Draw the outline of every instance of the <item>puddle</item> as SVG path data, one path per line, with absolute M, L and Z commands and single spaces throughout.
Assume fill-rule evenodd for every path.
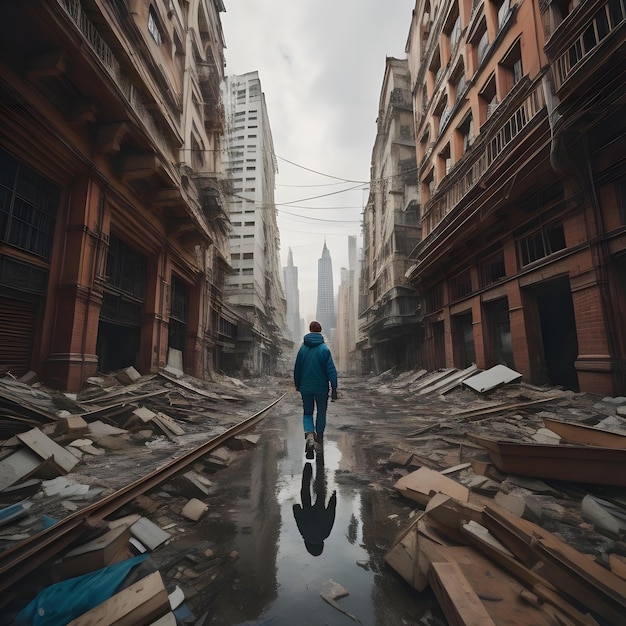
M 383 564 L 384 549 L 379 535 L 380 525 L 390 523 L 378 500 L 379 494 L 353 474 L 354 451 L 352 438 L 329 428 L 325 438 L 323 455 L 310 462 L 304 459 L 304 440 L 299 420 L 276 417 L 271 434 L 264 434 L 258 447 L 246 457 L 228 483 L 229 500 L 221 511 L 214 511 L 202 524 L 202 539 L 222 543 L 239 553 L 232 579 L 220 592 L 210 609 L 207 625 L 312 626 L 357 623 L 349 614 L 364 624 L 377 625 L 442 624 L 429 619 L 432 596 L 418 594 Z M 323 600 L 320 594 L 329 580 L 347 589 L 348 596 L 335 598 L 336 607 Z M 333 500 L 336 496 L 336 507 L 333 512 Z

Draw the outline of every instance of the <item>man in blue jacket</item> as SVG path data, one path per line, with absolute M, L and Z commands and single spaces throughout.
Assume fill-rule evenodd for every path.
M 334 402 L 337 398 L 337 371 L 330 350 L 326 344 L 321 333 L 322 328 L 319 322 L 313 320 L 309 327 L 310 332 L 304 336 L 303 343 L 297 355 L 294 368 L 294 381 L 296 389 L 301 393 L 303 406 L 303 424 L 306 443 L 305 447 L 307 459 L 312 459 L 314 455 L 314 448 L 320 448 L 322 443 L 325 428 L 329 386 L 331 390 L 331 398 Z M 317 408 L 317 415 L 314 422 L 315 405 Z

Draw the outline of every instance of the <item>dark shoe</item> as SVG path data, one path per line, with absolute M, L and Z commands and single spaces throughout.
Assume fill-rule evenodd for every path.
M 321 435 L 315 434 L 315 439 L 314 448 L 317 452 L 318 451 L 322 450 L 323 446 L 323 435 Z
M 305 457 L 310 460 L 314 458 L 314 445 L 315 447 L 314 434 L 312 433 L 305 433 L 306 438 L 305 449 Z

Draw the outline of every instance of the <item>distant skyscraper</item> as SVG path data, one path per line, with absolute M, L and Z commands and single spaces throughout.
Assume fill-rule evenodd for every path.
M 283 269 L 284 286 L 287 306 L 287 316 L 286 321 L 288 330 L 290 335 L 288 338 L 297 343 L 301 342 L 301 337 L 302 331 L 300 321 L 299 299 L 298 276 L 298 268 L 294 266 L 292 251 L 290 247 L 288 255 L 288 264 Z
M 336 328 L 336 323 L 334 299 L 332 261 L 329 250 L 324 242 L 322 256 L 318 261 L 318 280 L 317 303 L 316 316 L 327 336 L 330 337 L 332 329 Z

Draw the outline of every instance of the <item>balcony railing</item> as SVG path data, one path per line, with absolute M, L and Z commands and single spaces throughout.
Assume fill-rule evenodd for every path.
M 602 42 L 609 34 L 617 29 L 626 19 L 626 0 L 611 0 L 603 5 L 593 16 L 589 23 L 585 24 L 568 49 L 556 59 L 554 75 L 556 88 L 558 90 L 579 66 L 584 61 L 600 46 Z
M 112 51 L 106 43 L 83 11 L 80 0 L 56 0 L 75 24 L 95 54 L 100 60 L 123 94 L 127 102 L 142 121 L 149 135 L 161 151 L 171 161 L 171 151 L 152 116 L 145 107 L 141 101 L 140 95 L 137 89 L 124 73 Z
M 446 192 L 425 205 L 422 223 L 425 237 L 434 230 L 437 225 L 462 199 L 472 188 L 476 186 L 497 158 L 545 106 L 543 92 L 540 84 L 526 98 L 522 103 L 502 125 L 473 160 L 466 165 L 464 173 L 459 172 L 459 180 Z

